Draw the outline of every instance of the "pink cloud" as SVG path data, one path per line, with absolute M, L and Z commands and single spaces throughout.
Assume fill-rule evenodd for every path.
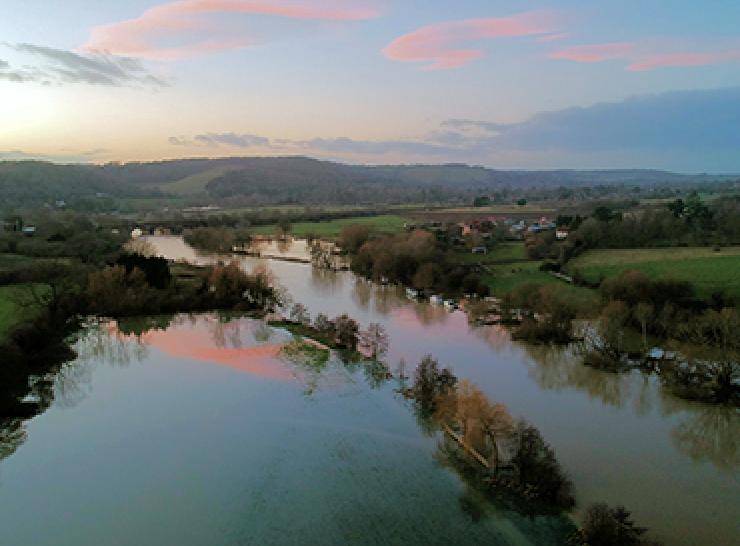
M 240 36 L 222 38 L 223 29 L 218 28 L 206 18 L 211 15 L 236 14 L 266 15 L 286 18 L 337 21 L 362 20 L 380 16 L 379 10 L 357 2 L 322 2 L 307 0 L 179 0 L 150 8 L 137 18 L 94 27 L 87 42 L 81 49 L 85 51 L 103 51 L 115 55 L 163 60 L 183 58 L 228 49 L 247 47 L 256 43 L 256 39 Z M 160 45 L 173 42 L 177 45 Z
M 528 12 L 504 18 L 488 18 L 446 22 L 422 27 L 391 42 L 383 51 L 387 58 L 397 61 L 430 63 L 424 68 L 431 70 L 457 68 L 484 56 L 484 50 L 461 46 L 468 42 L 501 38 L 531 36 L 551 33 L 557 29 L 554 15 L 550 12 Z
M 635 47 L 634 43 L 624 42 L 619 43 L 613 43 L 586 45 L 570 47 L 560 51 L 550 54 L 551 58 L 585 63 L 598 62 L 614 59 L 626 58 L 634 51 Z
M 567 48 L 550 54 L 549 58 L 584 63 L 594 63 L 612 60 L 622 60 L 626 62 L 626 70 L 635 72 L 652 70 L 668 67 L 683 67 L 700 66 L 740 61 L 740 49 L 727 48 L 715 51 L 692 51 L 680 44 L 657 41 L 607 43 L 576 46 Z

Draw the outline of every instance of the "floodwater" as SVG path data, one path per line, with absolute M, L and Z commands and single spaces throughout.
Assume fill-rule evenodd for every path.
M 538 545 L 559 544 L 566 523 L 559 517 L 528 517 L 484 500 L 438 457 L 439 438 L 424 433 L 407 402 L 394 392 L 395 383 L 372 381 L 361 367 L 348 367 L 334 360 L 321 370 L 285 360 L 279 349 L 291 336 L 253 319 L 201 316 L 92 325 L 80 334 L 76 347 L 80 356 L 57 374 L 50 409 L 25 423 L 25 437 L 13 436 L 18 449 L 0 462 L 0 541 L 1 545 L 174 544 L 461 544 Z M 637 373 L 616 375 L 585 368 L 567 351 L 513 343 L 503 328 L 470 326 L 463 313 L 409 301 L 395 287 L 379 287 L 345 272 L 318 271 L 307 264 L 239 257 L 246 268 L 264 264 L 296 300 L 306 305 L 312 315 L 348 313 L 362 323 L 381 322 L 390 334 L 389 366 L 405 360 L 408 370 L 428 353 L 511 411 L 537 426 L 574 482 L 580 508 L 597 501 L 626 505 L 640 522 L 668 545 L 731 545 L 739 542 L 740 415 L 737 410 L 683 401 L 667 393 L 653 379 Z M 149 238 L 164 256 L 208 263 L 217 258 L 198 255 L 178 238 Z

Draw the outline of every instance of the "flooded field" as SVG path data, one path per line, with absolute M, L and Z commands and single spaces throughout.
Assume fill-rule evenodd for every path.
M 253 319 L 205 315 L 93 324 L 81 332 L 75 346 L 79 356 L 56 375 L 49 410 L 26 422 L 17 435 L 4 435 L 0 468 L 0 545 L 117 544 L 465 544 L 544 545 L 561 543 L 570 523 L 559 517 L 528 517 L 485 499 L 439 458 L 440 437 L 426 434 L 394 381 L 374 381 L 361 366 L 346 366 L 334 358 L 318 369 L 285 358 L 280 349 L 292 336 Z M 244 268 L 265 264 L 296 301 L 305 304 L 312 315 L 348 313 L 366 327 L 371 321 L 383 324 L 391 337 L 387 363 L 394 369 L 402 358 L 410 368 L 428 353 L 482 390 L 490 399 L 504 403 L 515 417 L 524 417 L 540 429 L 574 482 L 580 509 L 595 501 L 626 505 L 657 537 L 672 545 L 730 545 L 738 540 L 740 417 L 737 410 L 683 401 L 668 394 L 652 379 L 640 374 L 615 375 L 586 368 L 569 351 L 513 343 L 503 328 L 470 326 L 464 313 L 408 300 L 397 287 L 380 287 L 345 272 L 318 270 L 305 263 L 242 257 Z M 207 263 L 220 258 L 199 255 L 177 238 L 149 239 L 167 257 Z M 291 259 L 300 249 L 288 249 Z

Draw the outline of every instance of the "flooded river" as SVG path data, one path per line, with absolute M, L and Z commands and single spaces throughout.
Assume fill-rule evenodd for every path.
M 527 517 L 484 500 L 438 458 L 439 438 L 424 433 L 405 400 L 395 393 L 396 384 L 371 381 L 362 369 L 332 361 L 321 371 L 286 361 L 279 349 L 291 336 L 256 320 L 202 316 L 95 324 L 81 332 L 75 345 L 80 357 L 65 366 L 55 379 L 53 404 L 9 440 L 17 449 L 0 462 L 0 543 L 4 546 L 46 545 L 387 544 L 464 544 L 537 545 L 558 544 L 568 523 L 557 517 Z M 732 545 L 739 541 L 740 416 L 736 410 L 678 400 L 641 373 L 618 375 L 588 369 L 566 351 L 518 344 L 499 327 L 472 327 L 461 312 L 409 301 L 398 288 L 375 286 L 348 273 L 317 270 L 307 264 L 240 257 L 246 269 L 264 263 L 297 302 L 305 304 L 312 315 L 348 313 L 363 325 L 379 321 L 390 333 L 389 365 L 394 368 L 402 358 L 410 367 L 428 353 L 499 402 L 537 426 L 574 482 L 580 509 L 596 500 L 628 506 L 637 520 L 669 545 Z M 166 257 L 208 262 L 215 258 L 198 255 L 178 238 L 149 238 Z

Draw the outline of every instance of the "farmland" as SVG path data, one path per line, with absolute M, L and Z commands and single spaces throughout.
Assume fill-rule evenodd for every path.
M 717 291 L 723 291 L 740 301 L 740 247 L 723 248 L 718 251 L 705 247 L 636 249 L 624 250 L 592 250 L 571 261 L 567 268 L 570 273 L 579 272 L 588 282 L 597 282 L 601 279 L 614 276 L 625 270 L 639 270 L 652 277 L 669 277 L 690 282 L 694 285 L 699 296 L 706 297 Z
M 490 272 L 482 278 L 490 288 L 494 296 L 501 297 L 518 288 L 529 284 L 550 285 L 557 285 L 559 290 L 577 309 L 582 316 L 588 316 L 599 308 L 600 300 L 598 292 L 592 289 L 570 285 L 550 274 L 539 270 L 540 262 L 536 261 L 502 264 L 489 266 Z

